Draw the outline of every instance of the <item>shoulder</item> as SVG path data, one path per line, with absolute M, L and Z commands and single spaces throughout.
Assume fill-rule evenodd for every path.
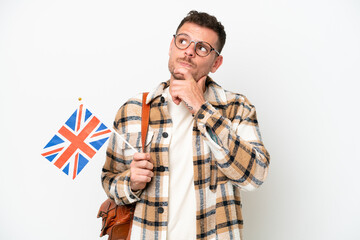
M 229 115 L 231 119 L 238 119 L 241 121 L 248 118 L 255 115 L 255 107 L 245 95 L 238 93 L 233 92 L 228 90 L 224 90 L 226 98 L 226 111 Z
M 225 108 L 233 106 L 242 105 L 252 106 L 252 105 L 246 96 L 242 94 L 231 91 L 225 89 L 212 79 L 209 76 L 206 83 L 207 89 L 207 90 L 205 94 L 206 95 L 206 99 L 213 105 Z
M 140 93 L 127 100 L 119 109 L 116 114 L 114 122 L 114 127 L 119 133 L 123 133 L 126 132 L 126 128 L 130 125 L 137 124 L 141 121 L 142 99 L 142 93 Z
M 254 106 L 246 96 L 240 93 L 235 93 L 231 91 L 227 90 L 224 90 L 225 92 L 227 103 L 229 105 L 238 105 L 245 106 L 249 108 L 253 108 Z

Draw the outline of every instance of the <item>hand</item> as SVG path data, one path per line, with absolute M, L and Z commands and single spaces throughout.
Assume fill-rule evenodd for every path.
M 204 97 L 205 85 L 206 80 L 207 76 L 206 75 L 202 77 L 196 82 L 196 81 L 191 74 L 186 68 L 179 68 L 174 70 L 174 73 L 180 75 L 184 76 L 184 80 L 177 80 L 173 79 L 170 84 L 170 92 L 172 99 L 175 104 L 179 105 L 181 101 L 184 101 L 189 110 L 194 115 L 206 101 Z
M 150 160 L 150 153 L 135 153 L 133 157 L 133 160 L 130 165 L 130 186 L 132 191 L 137 191 L 145 188 L 147 183 L 151 181 L 151 179 L 154 175 L 153 170 L 153 165 Z

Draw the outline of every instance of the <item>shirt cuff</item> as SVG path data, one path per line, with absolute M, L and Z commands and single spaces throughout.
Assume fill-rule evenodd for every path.
M 142 192 L 142 190 L 138 190 L 134 192 L 131 189 L 129 185 L 129 194 L 130 192 L 129 196 L 130 198 L 129 200 L 131 203 L 141 200 L 140 197 L 140 196 Z
M 220 117 L 222 116 L 216 116 L 219 114 L 217 110 L 208 102 L 205 102 L 201 107 L 194 117 L 197 124 L 198 128 L 203 136 L 208 140 L 212 148 L 214 148 L 218 150 L 221 148 L 220 145 L 221 141 L 220 140 L 213 129 L 212 128 L 216 123 L 216 119 L 214 123 L 214 118 Z
M 210 118 L 212 114 L 213 114 L 215 109 L 214 108 L 210 103 L 206 101 L 200 108 L 194 116 L 194 118 L 198 123 L 202 123 L 205 124 L 208 118 Z
M 126 178 L 127 181 L 125 181 L 124 188 L 125 195 L 129 202 L 132 203 L 136 202 L 141 200 L 140 197 L 142 190 L 134 191 L 131 190 L 130 183 L 130 171 L 128 171 Z

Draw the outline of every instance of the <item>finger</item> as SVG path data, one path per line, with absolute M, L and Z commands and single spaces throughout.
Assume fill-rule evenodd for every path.
M 140 176 L 144 176 L 152 178 L 154 175 L 153 171 L 152 171 L 145 169 L 137 169 L 136 172 L 135 170 L 133 175 L 135 179 L 136 177 Z
M 141 183 L 142 182 L 146 183 L 145 182 L 147 183 L 152 181 L 150 180 L 153 178 L 146 176 L 140 176 Z
M 181 99 L 177 97 L 172 97 L 173 102 L 177 105 L 179 105 L 181 101 Z
M 150 182 L 152 178 L 146 175 L 138 175 L 134 176 L 131 180 L 132 182 L 136 184 L 140 184 Z
M 153 166 L 154 167 L 152 163 L 151 162 L 146 160 L 141 160 L 143 161 L 138 161 L 134 162 L 134 168 L 143 169 L 153 170 Z
M 149 162 L 150 158 L 150 154 L 148 153 L 135 153 L 133 156 L 133 160 L 138 161 L 144 160 L 148 160 Z
M 170 86 L 170 87 L 169 91 L 172 98 L 172 101 L 177 105 L 179 105 L 181 101 L 181 100 L 176 93 L 176 91 L 174 91 L 174 85 Z M 174 84 L 176 83 L 171 83 Z

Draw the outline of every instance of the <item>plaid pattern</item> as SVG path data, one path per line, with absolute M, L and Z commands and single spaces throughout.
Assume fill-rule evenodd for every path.
M 193 161 L 194 181 L 197 206 L 196 218 L 197 226 L 197 239 L 241 239 L 241 231 L 243 224 L 241 205 L 240 190 L 254 190 L 262 184 L 267 175 L 270 157 L 261 140 L 255 109 L 243 95 L 232 93 L 223 89 L 208 77 L 206 85 L 208 89 L 205 93 L 206 102 L 194 117 L 193 136 Z M 169 161 L 168 154 L 172 130 L 172 122 L 167 107 L 167 102 L 164 96 L 164 89 L 169 86 L 169 81 L 161 83 L 159 87 L 148 95 L 147 102 L 151 104 L 149 130 L 146 142 L 146 150 L 150 151 L 154 166 L 154 176 L 152 180 L 143 191 L 132 192 L 130 188 L 130 173 L 129 166 L 132 160 L 133 151 L 114 134 L 110 139 L 107 151 L 107 156 L 102 175 L 102 184 L 107 195 L 119 204 L 137 203 L 134 218 L 131 239 L 136 240 L 166 239 L 168 208 Z M 141 147 L 141 94 L 130 99 L 119 109 L 114 124 L 115 130 L 124 137 L 129 143 L 140 151 Z

